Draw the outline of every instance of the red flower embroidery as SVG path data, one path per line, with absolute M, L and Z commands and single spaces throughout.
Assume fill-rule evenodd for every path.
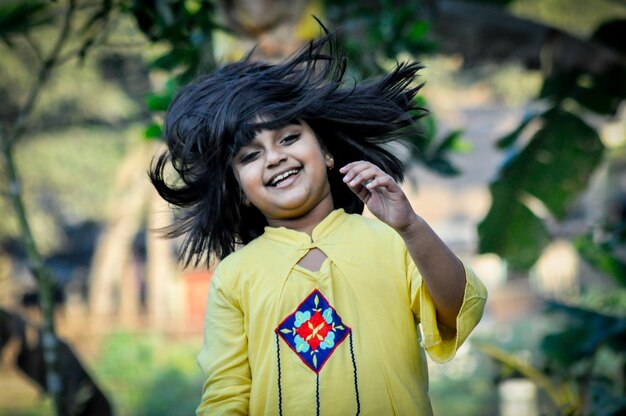
M 328 333 L 332 328 L 324 319 L 321 313 L 318 311 L 307 321 L 302 324 L 296 331 L 298 335 L 306 341 L 310 346 L 312 350 L 316 350 L 321 342 L 323 341 Z

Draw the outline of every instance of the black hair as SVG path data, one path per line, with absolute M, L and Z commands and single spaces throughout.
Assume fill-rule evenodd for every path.
M 339 50 L 335 33 L 326 33 L 281 63 L 256 62 L 249 56 L 241 61 L 229 64 L 181 89 L 172 102 L 166 114 L 164 133 L 168 149 L 153 162 L 149 171 L 149 177 L 161 197 L 178 208 L 176 221 L 165 230 L 168 237 L 184 236 L 179 257 L 186 265 L 223 258 L 235 250 L 237 244 L 245 244 L 262 234 L 267 222 L 259 210 L 243 203 L 240 188 L 229 164 L 239 149 L 253 139 L 256 132 L 262 129 L 276 129 L 299 120 L 305 121 L 315 133 L 322 147 L 333 157 L 338 168 L 355 160 L 368 160 L 400 182 L 403 178 L 403 162 L 383 144 L 418 134 L 414 121 L 426 112 L 417 106 L 414 99 L 421 86 L 414 83 L 422 66 L 417 63 L 398 63 L 393 71 L 383 77 L 358 83 L 344 81 L 346 60 Z M 342 208 L 349 213 L 362 213 L 364 206 L 357 196 L 344 184 L 337 168 L 328 174 L 335 209 Z M 174 181 L 167 177 L 170 164 L 174 170 Z

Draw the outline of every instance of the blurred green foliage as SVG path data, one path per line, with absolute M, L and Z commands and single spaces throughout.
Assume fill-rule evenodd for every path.
M 528 269 L 535 263 L 550 240 L 550 234 L 542 219 L 543 210 L 547 210 L 559 220 L 565 218 L 568 209 L 579 195 L 587 186 L 588 181 L 602 157 L 603 147 L 597 132 L 578 116 L 558 109 L 552 109 L 541 116 L 542 127 L 537 130 L 525 146 L 513 147 L 521 134 L 535 117 L 528 118 L 512 133 L 499 140 L 499 144 L 510 149 L 509 156 L 501 168 L 497 179 L 491 184 L 492 204 L 490 211 L 479 226 L 480 242 L 479 251 L 484 252 L 495 252 L 508 260 L 511 266 Z
M 47 255 L 64 246 L 64 227 L 76 225 L 82 222 L 105 220 L 109 195 L 107 191 L 112 189 L 119 164 L 128 150 L 138 141 L 142 110 L 132 93 L 116 75 L 107 61 L 112 57 L 118 57 L 118 66 L 130 57 L 139 55 L 143 37 L 129 24 L 130 18 L 120 17 L 115 24 L 115 33 L 108 38 L 108 46 L 93 52 L 92 59 L 70 62 L 59 62 L 60 68 L 47 81 L 46 87 L 39 92 L 37 104 L 29 115 L 27 133 L 14 148 L 15 162 L 21 176 L 21 188 L 35 237 L 43 254 Z M 0 9 L 0 22 L 11 22 L 6 25 L 0 23 L 0 97 L 0 121 L 4 135 L 9 131 L 36 80 L 36 69 L 42 62 L 43 57 L 53 46 L 57 29 L 53 24 L 64 5 L 38 1 L 5 2 Z M 70 50 L 79 51 L 88 40 L 101 35 L 98 31 L 101 27 L 92 21 L 101 12 L 104 2 L 90 2 L 76 17 L 75 27 L 83 32 L 95 31 L 82 38 L 71 41 Z M 0 219 L 0 241 L 20 236 L 15 215 L 2 215 Z M 0 198 L 0 212 L 12 212 L 13 208 L 7 198 Z M 124 72 L 129 79 L 137 76 L 137 70 Z M 123 46 L 115 46 L 123 40 Z
M 137 138 L 140 134 L 140 126 L 117 131 L 111 128 L 95 127 L 74 127 L 54 132 L 35 134 L 16 148 L 16 161 L 22 173 L 22 186 L 24 198 L 28 207 L 33 229 L 43 253 L 47 254 L 58 249 L 65 243 L 63 227 L 87 221 L 106 221 L 109 205 L 109 193 L 114 187 L 117 169 L 126 152 L 137 142 Z M 0 239 L 18 236 L 17 226 L 13 216 L 1 216 L 0 221 Z M 10 212 L 11 208 L 3 197 L 0 201 L 0 212 Z
M 486 357 L 470 349 L 466 354 L 456 357 L 454 361 L 440 366 L 430 374 L 429 393 L 434 415 L 451 415 L 474 416 L 494 415 L 498 414 L 498 393 L 493 378 L 494 366 Z
M 183 340 L 150 333 L 133 333 L 120 331 L 111 333 L 104 338 L 96 356 L 88 357 L 90 373 L 112 402 L 117 416 L 188 416 L 194 414 L 201 392 L 203 380 L 195 360 L 201 340 L 193 338 Z M 29 403 L 16 403 L 10 412 L 4 413 L 0 410 L 0 416 L 23 416 L 48 415 L 52 414 L 50 399 L 42 396 L 41 400 Z
M 616 247 L 623 247 L 626 240 L 625 232 L 626 218 L 620 214 L 614 217 L 604 227 L 603 244 L 594 243 L 591 236 L 580 237 L 576 242 L 583 258 L 612 281 L 596 287 L 585 287 L 578 298 L 567 303 L 547 301 L 543 319 L 549 324 L 541 337 L 531 342 L 527 351 L 532 351 L 532 360 L 526 362 L 519 360 L 519 352 L 498 340 L 491 340 L 480 349 L 502 364 L 500 378 L 523 375 L 545 390 L 561 414 L 622 415 L 626 410 L 626 283 L 624 279 L 624 264 L 613 251 Z M 532 324 L 536 326 L 540 319 L 533 319 Z
M 583 37 L 588 37 L 601 23 L 617 17 L 626 13 L 626 4 L 621 0 L 604 0 L 582 1 L 560 0 L 510 0 L 507 8 L 514 15 L 531 20 L 545 23 L 570 33 Z
M 202 388 L 202 380 L 199 369 L 195 361 L 198 350 L 199 340 L 182 341 L 178 339 L 168 339 L 162 335 L 120 332 L 109 335 L 102 345 L 101 355 L 93 367 L 94 375 L 102 387 L 113 399 L 117 415 L 122 416 L 181 416 L 194 414 Z
M 508 152 L 508 156 L 491 185 L 492 205 L 487 215 L 479 225 L 479 252 L 494 252 L 507 260 L 513 268 L 530 269 L 551 239 L 551 231 L 544 223 L 550 217 L 559 221 L 563 220 L 587 186 L 593 174 L 603 159 L 604 147 L 594 125 L 586 121 L 592 116 L 616 116 L 619 108 L 626 98 L 626 66 L 622 63 L 604 67 L 595 74 L 581 69 L 559 71 L 555 61 L 545 64 L 557 68 L 545 75 L 542 88 L 537 99 L 541 99 L 548 109 L 529 112 L 519 126 L 498 141 L 498 146 Z M 616 42 L 612 28 L 608 33 L 600 29 L 598 33 L 606 33 L 606 36 L 597 36 L 597 40 L 612 48 Z M 621 33 L 626 32 L 626 19 L 619 22 Z M 525 142 L 519 139 L 532 130 L 536 130 Z
M 46 2 L 42 0 L 26 0 L 21 2 L 13 1 L 8 1 L 2 6 L 0 14 L 0 37 L 6 44 L 11 45 L 11 35 L 20 34 L 39 26 L 51 24 L 53 21 L 52 17 L 48 12 L 48 8 Z
M 615 116 L 626 95 L 626 68 L 621 61 L 592 73 L 584 69 L 560 70 L 559 55 L 543 51 L 542 56 L 546 70 L 542 74 L 542 86 L 526 118 L 509 134 L 499 140 L 498 145 L 507 151 L 507 157 L 491 186 L 492 206 L 478 228 L 480 253 L 493 252 L 505 259 L 512 268 L 526 270 L 533 266 L 552 238 L 552 230 L 545 224 L 548 219 L 564 220 L 587 186 L 592 175 L 602 159 L 604 147 L 594 126 L 587 121 L 590 115 Z M 419 12 L 430 5 L 423 2 L 400 3 L 389 0 L 358 2 L 328 0 L 325 4 L 329 19 L 341 27 L 349 56 L 360 72 L 357 76 L 383 73 L 397 60 L 409 56 L 417 59 L 436 50 L 436 44 L 429 36 L 429 21 L 426 13 Z M 540 4 L 549 6 L 550 14 L 555 16 L 564 10 L 581 12 L 576 16 L 579 24 L 590 14 L 602 18 L 586 33 L 595 40 L 621 54 L 619 39 L 626 22 L 614 23 L 613 9 L 621 10 L 626 17 L 626 9 L 616 3 L 604 2 L 600 4 L 581 3 L 574 7 L 566 0 L 551 0 Z M 446 152 L 463 146 L 460 131 L 454 131 L 437 140 L 433 117 L 428 117 L 420 121 L 423 134 L 413 142 L 412 158 L 444 175 L 458 174 L 458 170 L 447 159 Z M 535 13 L 538 1 L 474 1 L 501 8 L 504 14 L 511 10 L 523 10 L 530 14 Z
M 209 72 L 216 67 L 214 52 L 214 30 L 228 30 L 216 22 L 216 6 L 213 0 L 181 0 L 167 1 L 149 0 L 151 1 L 135 2 L 123 9 L 136 20 L 138 29 L 147 36 L 153 45 L 164 50 L 150 61 L 151 72 L 164 74 L 166 81 L 158 88 L 146 95 L 146 103 L 153 115 L 153 119 L 144 130 L 144 137 L 148 139 L 160 139 L 162 135 L 162 121 L 160 117 L 166 110 L 178 89 L 201 74 Z
M 498 146 L 507 151 L 507 157 L 491 186 L 492 207 L 479 227 L 480 252 L 494 252 L 504 258 L 514 269 L 530 269 L 553 237 L 545 219 L 565 220 L 604 156 L 604 147 L 595 126 L 587 121 L 593 116 L 615 116 L 626 97 L 626 71 L 623 65 L 605 66 L 601 71 L 592 73 L 581 69 L 561 71 L 557 61 L 545 61 L 545 66 L 552 69 L 543 73 L 543 84 L 535 99 L 541 101 L 512 132 L 498 140 Z M 517 372 L 508 375 L 524 375 L 537 383 L 563 412 L 581 412 L 595 414 L 618 414 L 624 410 L 624 352 L 626 348 L 626 310 L 620 310 L 618 317 L 578 305 L 563 305 L 552 303 L 546 313 L 560 315 L 562 319 L 527 347 L 529 352 L 535 351 L 542 366 L 536 370 L 509 353 L 492 348 L 484 350 L 494 352 L 493 357 L 511 365 L 518 365 Z M 329 16 L 347 27 L 349 48 L 365 74 L 384 71 L 387 60 L 406 52 L 414 55 L 428 53 L 430 44 L 415 42 L 427 33 L 428 22 L 417 22 L 406 15 L 417 15 L 416 10 L 387 1 L 359 3 L 328 1 Z M 561 28 L 575 34 L 584 34 L 620 53 L 625 52 L 616 33 L 623 33 L 624 22 L 613 24 L 611 10 L 624 8 L 615 2 L 579 3 L 573 8 L 571 2 L 553 0 L 549 1 L 480 1 L 539 16 L 547 7 L 554 21 L 566 22 L 574 15 L 579 23 L 591 16 L 596 18 L 593 26 L 578 27 L 570 21 Z M 623 283 L 625 266 L 617 256 L 625 241 L 602 241 L 585 235 L 576 240 L 582 256 L 615 280 Z M 607 356 L 611 356 L 618 370 L 608 374 L 599 370 Z M 624 230 L 623 225 L 612 224 L 613 229 Z
M 341 28 L 340 33 L 343 47 L 349 60 L 348 74 L 356 79 L 360 79 L 385 74 L 395 65 L 398 59 L 415 60 L 424 55 L 436 51 L 436 45 L 429 37 L 429 22 L 416 18 L 420 9 L 424 4 L 420 1 L 396 3 L 390 0 L 384 0 L 373 2 L 355 2 L 347 0 L 326 0 L 325 5 L 325 12 L 331 22 Z M 413 136 L 410 145 L 410 163 L 418 163 L 443 176 L 456 176 L 461 172 L 454 166 L 449 157 L 450 153 L 467 151 L 469 144 L 462 139 L 462 130 L 453 130 L 440 137 L 437 126 L 436 119 L 431 113 L 418 121 L 419 134 Z M 419 108 L 428 108 L 427 101 L 421 96 L 416 99 Z
M 211 31 L 221 29 L 214 21 L 214 2 L 197 0 L 158 2 L 93 2 L 78 26 L 89 36 L 73 46 L 83 50 L 100 35 L 94 19 L 113 9 L 131 14 L 142 31 L 152 41 L 150 49 L 133 24 L 122 18 L 113 32 L 125 41 L 138 42 L 133 46 L 110 46 L 93 60 L 82 60 L 80 65 L 66 65 L 49 84 L 33 114 L 30 135 L 16 148 L 18 163 L 23 174 L 25 195 L 37 234 L 47 252 L 62 242 L 60 224 L 103 218 L 107 195 L 117 166 L 140 129 L 133 123 L 141 118 L 141 107 L 123 86 L 107 79 L 99 59 L 120 52 L 150 57 L 152 74 L 167 74 L 144 104 L 159 119 L 178 87 L 198 73 L 213 68 Z M 528 203 L 532 199 L 557 218 L 564 218 L 603 154 L 596 133 L 586 120 L 588 115 L 611 115 L 624 100 L 624 73 L 617 71 L 599 75 L 579 72 L 546 76 L 539 98 L 550 104 L 550 110 L 533 113 L 499 143 L 511 154 L 493 186 L 494 208 L 483 224 L 485 251 L 498 251 L 519 267 L 531 266 L 551 236 L 544 223 Z M 592 409 L 600 409 L 603 402 L 620 409 L 620 392 L 624 393 L 624 294 L 623 289 L 607 291 L 585 290 L 577 307 L 553 305 L 551 311 L 560 316 L 551 335 L 546 335 L 537 365 L 552 377 L 589 389 Z M 121 415 L 192 414 L 202 383 L 193 359 L 198 346 L 183 347 L 149 335 L 115 334 L 104 344 L 101 358 L 94 366 L 97 377 L 112 394 Z M 355 77 L 379 73 L 405 54 L 416 56 L 434 51 L 436 46 L 429 37 L 429 22 L 409 18 L 422 3 L 414 2 L 397 7 L 391 0 L 365 6 L 359 2 L 327 1 L 328 18 L 344 21 L 348 54 L 361 70 Z M 0 120 L 5 121 L 13 118 L 29 86 L 34 82 L 32 70 L 38 53 L 26 39 L 13 39 L 14 34 L 29 29 L 45 51 L 51 46 L 51 17 L 44 9 L 55 2 L 24 1 L 0 14 L 0 96 Z M 541 19 L 578 35 L 590 35 L 600 24 L 613 16 L 606 11 L 625 9 L 618 1 L 572 2 L 568 0 L 520 0 L 507 2 L 514 14 Z M 431 386 L 434 402 L 438 397 L 443 414 L 483 414 L 480 404 L 464 403 L 445 399 L 449 388 L 459 388 L 493 407 L 493 391 L 480 365 L 458 378 L 446 377 Z M 452 132 L 440 139 L 433 118 L 422 120 L 425 141 L 416 142 L 416 157 L 442 173 L 453 174 L 456 170 L 446 159 L 447 152 L 465 147 L 458 132 Z M 623 238 L 598 240 L 590 234 L 577 240 L 579 250 L 588 261 L 623 284 L 624 266 L 616 254 L 623 245 Z M 15 235 L 15 226 L 7 216 L 0 217 L 0 239 Z M 161 137 L 158 121 L 144 131 L 147 137 Z M 539 339 L 522 352 L 539 351 Z M 544 186 L 546 182 L 561 184 L 556 192 Z M 609 230 L 624 229 L 622 225 L 608 225 Z M 533 135 L 528 132 L 539 123 L 540 127 Z M 0 201 L 0 213 L 9 209 Z M 528 342 L 528 331 L 519 331 Z
M 583 415 L 622 415 L 626 410 L 626 381 L 624 371 L 626 366 L 626 291 L 623 287 L 608 295 L 604 292 L 583 293 L 580 301 L 575 305 L 567 305 L 549 301 L 542 315 L 530 317 L 531 321 L 513 323 L 510 330 L 526 338 L 528 334 L 537 334 L 537 328 L 542 328 L 538 334 L 527 339 L 514 341 L 504 341 L 496 336 L 484 339 L 476 344 L 479 350 L 500 364 L 495 374 L 496 381 L 511 378 L 526 377 L 541 389 L 540 402 L 542 414 Z M 602 312 L 607 310 L 607 301 L 611 302 L 610 313 Z
M 373 75 L 380 75 L 388 70 L 389 61 L 395 61 L 399 55 L 404 54 L 419 56 L 436 50 L 436 44 L 428 38 L 429 22 L 415 18 L 424 3 L 420 1 L 404 2 L 400 3 L 389 0 L 385 0 L 370 2 L 356 2 L 348 0 L 326 0 L 325 9 L 328 19 L 339 27 L 344 35 L 344 47 L 353 67 L 352 71 L 357 70 L 357 77 L 367 77 Z

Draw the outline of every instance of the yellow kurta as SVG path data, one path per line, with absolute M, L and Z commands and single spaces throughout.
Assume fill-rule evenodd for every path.
M 222 261 L 213 275 L 206 313 L 204 346 L 197 359 L 207 379 L 197 415 L 249 414 L 254 415 L 351 415 L 360 411 L 360 415 L 432 415 L 428 392 L 428 377 L 424 349 L 435 362 L 449 361 L 481 318 L 487 295 L 483 284 L 468 270 L 463 304 L 457 320 L 457 331 L 445 333 L 437 324 L 433 302 L 399 234 L 380 221 L 346 213 L 340 209 L 334 211 L 313 230 L 312 235 L 284 228 L 266 228 L 264 234 Z M 300 354 L 318 354 L 319 358 L 335 347 L 317 375 L 314 367 L 299 357 L 296 351 L 307 345 L 290 346 L 286 341 L 296 336 L 285 329 L 284 338 L 276 330 L 316 288 L 337 314 L 332 318 L 326 308 L 320 311 L 328 321 L 341 319 L 343 331 L 319 321 L 330 332 L 337 331 L 335 341 L 325 338 L 325 344 Z M 296 264 L 312 248 L 319 248 L 327 257 L 318 273 L 307 270 Z M 340 340 L 350 330 L 351 334 Z

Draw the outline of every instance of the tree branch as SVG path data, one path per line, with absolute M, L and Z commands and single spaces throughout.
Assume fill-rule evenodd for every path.
M 27 44 L 29 45 L 33 52 L 38 63 L 44 62 L 43 61 L 43 55 L 41 50 L 37 44 L 32 38 L 30 35 L 30 32 L 27 31 L 24 36 Z
M 76 0 L 69 0 L 57 38 L 46 59 L 42 61 L 35 82 L 30 91 L 24 104 L 20 110 L 12 127 L 7 137 L 0 130 L 0 145 L 5 164 L 5 174 L 7 178 L 10 198 L 17 216 L 22 238 L 27 255 L 29 267 L 37 283 L 43 320 L 42 343 L 44 353 L 45 379 L 47 391 L 53 396 L 56 416 L 64 416 L 70 413 L 62 395 L 64 388 L 62 379 L 59 370 L 59 343 L 55 333 L 53 288 L 54 284 L 53 277 L 44 266 L 43 260 L 35 242 L 25 209 L 18 171 L 13 158 L 13 148 L 25 130 L 30 115 L 43 88 L 49 79 L 53 71 L 57 67 L 58 59 L 70 35 L 74 14 L 76 10 Z
M 41 90 L 48 80 L 57 63 L 57 60 L 68 38 L 71 31 L 71 25 L 73 16 L 76 9 L 76 0 L 70 0 L 64 16 L 61 29 L 53 47 L 48 56 L 43 62 L 38 73 L 35 83 L 31 89 L 24 104 L 19 113 L 13 126 L 5 140 L 9 148 L 18 140 L 25 129 L 28 118 L 31 114 Z

